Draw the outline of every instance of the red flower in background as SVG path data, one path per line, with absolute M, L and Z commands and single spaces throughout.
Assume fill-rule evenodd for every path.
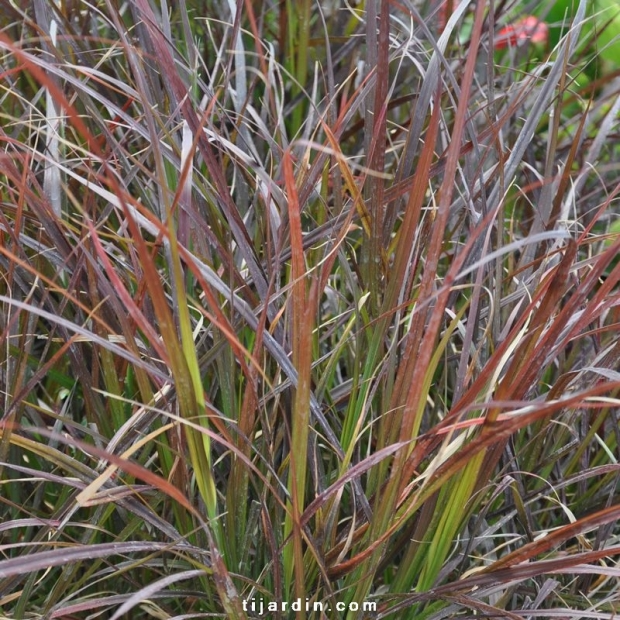
M 531 15 L 527 15 L 517 21 L 502 28 L 494 37 L 494 49 L 499 50 L 524 44 L 525 43 L 545 43 L 548 38 L 549 30 L 547 24 L 536 17 Z M 440 32 L 442 32 L 453 9 L 454 0 L 442 0 L 439 10 L 439 24 Z
M 533 43 L 543 43 L 547 41 L 549 32 L 548 25 L 536 17 L 529 15 L 512 24 L 507 25 L 498 32 L 494 40 L 494 48 L 497 50 L 519 45 L 526 42 Z

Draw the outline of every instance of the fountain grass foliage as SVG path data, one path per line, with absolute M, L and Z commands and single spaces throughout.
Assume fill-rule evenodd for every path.
M 619 612 L 620 341 L 618 234 L 620 69 L 608 52 L 619 27 L 611 3 L 557 2 L 547 14 L 548 41 L 495 47 L 500 31 L 538 9 L 523 2 L 364 2 L 167 0 L 33 0 L 26 3 L 0 2 L 0 618 L 40 619 L 260 617 L 257 605 L 273 605 L 270 618 L 613 618 Z

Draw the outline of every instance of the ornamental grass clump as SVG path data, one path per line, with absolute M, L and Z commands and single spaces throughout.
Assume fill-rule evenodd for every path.
M 618 67 L 608 53 L 620 22 L 607 4 L 557 1 L 545 14 L 522 2 L 213 2 L 209 0 L 61 2 L 35 0 L 27 4 L 0 2 L 0 265 L 0 618 L 423 618 L 614 618 L 619 608 L 618 580 L 620 324 Z

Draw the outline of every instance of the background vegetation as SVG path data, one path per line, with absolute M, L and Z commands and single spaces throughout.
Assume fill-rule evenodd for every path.
M 392 2 L 159 0 L 34 0 L 25 3 L 1 1 L 0 34 L 0 617 L 5 618 L 254 618 L 245 600 L 322 602 L 331 612 L 270 613 L 272 618 L 612 618 L 619 612 L 619 303 L 618 220 L 620 84 L 615 2 Z M 373 614 L 360 611 L 365 600 L 377 603 Z M 349 605 L 348 612 L 335 613 L 336 601 Z M 522 20 L 535 10 L 542 23 Z

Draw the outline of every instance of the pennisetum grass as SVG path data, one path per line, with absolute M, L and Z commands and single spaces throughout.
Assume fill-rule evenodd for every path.
M 123 0 L 3 2 L 0 33 L 0 618 L 462 618 L 613 618 L 618 611 L 620 405 L 618 165 L 618 6 L 611 2 L 413 2 L 244 2 Z

